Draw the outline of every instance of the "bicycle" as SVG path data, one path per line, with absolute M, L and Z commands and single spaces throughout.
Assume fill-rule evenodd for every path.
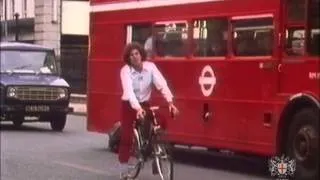
M 170 149 L 164 140 L 160 139 L 163 137 L 164 133 L 163 129 L 162 129 L 157 120 L 155 111 L 159 110 L 161 106 L 153 106 L 149 108 L 151 110 L 153 117 L 152 121 L 150 124 L 149 134 L 145 134 L 145 125 L 144 127 L 145 120 L 136 120 L 134 128 L 134 146 L 133 151 L 134 149 L 133 155 L 137 158 L 137 162 L 132 169 L 128 175 L 128 179 L 135 179 L 139 174 L 144 165 L 148 161 L 149 157 L 153 159 L 153 174 L 159 174 L 161 180 L 173 180 L 173 162 Z M 166 162 L 167 164 L 167 172 L 165 172 Z

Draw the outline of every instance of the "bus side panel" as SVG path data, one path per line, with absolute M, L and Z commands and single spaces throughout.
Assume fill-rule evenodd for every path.
M 274 102 L 265 102 L 263 99 L 274 93 L 276 81 L 276 72 L 270 72 L 259 69 L 259 63 L 264 60 L 238 61 L 229 62 L 224 60 L 208 61 L 199 61 L 184 62 L 178 61 L 162 61 L 156 62 L 161 70 L 168 80 L 168 84 L 173 90 L 179 108 L 181 113 L 177 120 L 168 122 L 168 128 L 171 141 L 184 144 L 191 144 L 209 147 L 225 148 L 235 150 L 255 152 L 266 154 L 274 152 L 274 148 L 273 143 L 275 139 L 272 134 L 275 134 L 275 123 L 273 122 L 271 127 L 264 126 L 264 113 L 273 112 Z M 209 97 L 205 97 L 202 93 L 199 81 L 202 69 L 207 65 L 211 66 L 214 71 L 216 79 L 216 84 L 212 93 Z M 204 104 L 208 104 L 209 110 L 212 114 L 212 118 L 207 121 L 203 120 Z
M 122 92 L 120 82 L 120 69 L 122 64 L 119 62 L 91 62 L 91 68 L 95 70 L 91 74 L 92 77 L 96 77 L 90 80 L 91 84 L 90 89 L 88 88 L 88 116 L 88 130 L 91 131 L 107 132 L 111 128 L 115 122 L 120 120 L 119 116 L 120 114 L 120 97 Z
M 96 131 L 105 133 L 113 126 L 114 122 L 119 120 L 120 108 L 120 93 L 122 93 L 120 79 L 120 69 L 123 64 L 122 57 L 122 50 L 125 43 L 125 30 L 124 25 L 116 24 L 109 24 L 103 21 L 93 21 L 90 38 L 90 55 L 88 65 L 88 87 L 87 94 L 88 98 L 87 107 L 88 111 L 87 120 L 87 129 L 90 131 Z M 100 14 L 95 14 L 90 17 L 94 20 Z
M 115 122 L 120 121 L 120 116 L 121 105 L 120 96 L 109 95 L 103 94 L 98 94 L 92 93 L 91 95 L 90 93 L 91 100 L 88 106 L 88 110 L 95 113 L 92 113 L 88 118 L 88 124 L 87 129 L 90 131 L 97 132 L 106 133 L 112 128 L 115 123 Z
M 254 10 L 256 11 L 251 13 L 261 13 L 272 10 L 276 9 L 278 5 L 278 0 L 274 0 L 266 2 L 261 0 L 259 1 L 245 0 L 239 1 L 230 0 L 226 1 L 217 1 L 201 3 L 191 4 L 182 4 L 173 6 L 155 7 L 143 9 L 138 8 L 134 9 L 115 11 L 110 11 L 107 13 L 102 13 L 97 17 L 97 21 L 107 21 L 111 23 L 124 22 L 146 22 L 159 21 L 182 20 L 196 17 L 215 16 L 228 16 L 232 14 L 235 15 L 248 15 L 248 13 Z M 231 12 L 230 6 L 233 10 Z
M 302 86 L 304 91 L 313 92 L 313 93 L 316 97 L 320 97 L 320 63 L 319 59 L 316 58 L 303 61 L 299 61 L 294 59 L 289 59 L 289 58 L 284 60 L 281 69 L 282 71 L 280 81 L 280 93 L 294 94 L 300 92 Z M 295 83 L 291 83 L 293 79 Z
M 125 42 L 125 26 L 121 24 L 109 24 L 105 22 L 94 22 L 92 25 L 91 29 L 90 42 L 90 57 L 89 61 L 95 61 L 100 60 L 98 61 L 115 60 L 121 60 L 123 49 Z M 94 20 L 98 15 L 91 15 L 92 19 Z
M 159 69 L 167 80 L 168 85 L 174 96 L 174 100 L 181 113 L 175 120 L 171 119 L 168 115 L 168 111 L 163 113 L 167 121 L 169 134 L 171 134 L 175 136 L 179 136 L 183 138 L 187 138 L 191 135 L 192 136 L 197 136 L 199 142 L 204 138 L 203 133 L 204 127 L 201 121 L 201 113 L 200 115 L 201 108 L 194 106 L 192 98 L 196 97 L 187 95 L 191 95 L 193 79 L 191 79 L 193 71 L 192 70 L 192 66 L 189 66 L 189 64 L 181 61 L 171 61 L 166 60 L 164 61 L 155 61 Z M 156 98 L 155 103 L 158 104 L 162 104 L 166 103 L 163 99 L 162 95 L 158 92 L 154 90 L 152 98 Z M 171 70 L 174 69 L 174 71 Z
M 99 4 L 104 3 L 113 3 L 118 1 L 119 2 L 124 0 L 90 0 L 90 3 L 93 4 L 97 4 L 101 3 Z
M 271 145 L 275 138 L 272 138 L 274 127 L 270 128 L 263 127 L 263 116 L 264 108 L 272 109 L 273 105 L 269 103 L 263 102 L 265 94 L 264 89 L 268 89 L 269 85 L 262 84 L 264 76 L 259 69 L 259 62 L 254 60 L 248 62 L 223 60 L 224 64 L 218 61 L 192 60 L 188 62 L 179 60 L 177 61 L 166 60 L 157 62 L 161 70 L 168 80 L 168 83 L 177 99 L 177 104 L 182 114 L 175 120 L 168 120 L 169 133 L 172 141 L 191 144 L 242 150 L 253 152 L 270 152 Z M 229 14 L 229 7 L 235 7 L 232 12 L 238 15 L 247 15 L 248 10 L 257 9 L 259 3 L 261 8 L 256 13 L 270 12 L 279 1 L 273 1 L 263 4 L 262 1 L 255 3 L 251 3 L 232 1 L 222 1 L 224 2 L 198 4 L 193 6 L 186 5 L 172 7 L 129 10 L 127 11 L 117 11 L 95 14 L 96 22 L 121 23 L 145 22 L 176 19 L 186 19 L 200 16 Z M 110 71 L 108 75 L 110 79 L 106 79 L 98 80 L 94 77 L 91 81 L 97 81 L 89 93 L 91 100 L 89 100 L 89 110 L 93 115 L 89 115 L 90 127 L 103 131 L 111 127 L 113 122 L 118 118 L 119 101 L 120 97 L 115 95 L 120 89 L 118 84 L 111 79 L 117 79 L 116 72 L 110 68 L 121 68 L 111 65 L 110 61 L 108 65 L 101 65 L 91 63 L 92 66 Z M 202 68 L 207 64 L 211 65 L 214 69 L 218 79 L 214 92 L 210 97 L 204 97 L 201 92 L 199 84 L 199 78 Z M 123 47 L 112 44 L 105 45 L 100 37 L 108 37 L 112 35 L 106 35 L 104 28 L 99 29 L 102 35 L 97 37 L 97 41 L 101 42 L 99 49 L 94 59 L 106 58 L 110 60 L 118 56 Z M 204 103 L 208 103 L 213 112 L 213 118 L 205 123 L 202 118 Z M 116 43 L 119 43 L 119 37 L 124 43 L 125 30 L 115 26 L 114 30 L 119 29 L 119 32 L 114 31 L 114 36 Z M 106 82 L 106 80 L 110 81 L 110 90 L 105 85 L 97 83 Z M 103 70 L 99 70 L 95 76 L 104 73 Z M 262 146 L 258 144 L 251 145 L 256 142 L 261 142 Z M 107 49 L 115 52 L 108 52 L 113 55 L 108 55 Z M 110 108 L 110 111 L 98 110 L 99 109 L 106 109 Z M 159 93 L 156 96 L 160 99 Z M 162 14 L 165 10 L 166 14 Z

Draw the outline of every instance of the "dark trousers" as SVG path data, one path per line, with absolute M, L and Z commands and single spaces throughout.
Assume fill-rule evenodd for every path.
M 132 148 L 133 146 L 133 128 L 134 122 L 136 119 L 136 110 L 132 109 L 129 102 L 127 101 L 122 101 L 122 107 L 121 114 L 122 112 L 121 127 L 121 137 L 119 147 L 119 154 L 118 156 L 120 163 L 127 163 L 130 157 Z M 147 114 L 145 120 L 144 125 L 146 125 L 151 122 L 148 120 L 152 118 L 153 117 L 149 109 L 148 111 L 149 103 L 145 102 L 141 104 L 142 108 L 146 110 Z

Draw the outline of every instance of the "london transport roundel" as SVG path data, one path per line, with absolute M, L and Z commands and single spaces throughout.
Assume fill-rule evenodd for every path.
M 202 69 L 201 74 L 198 81 L 201 88 L 201 91 L 203 95 L 207 97 L 211 95 L 213 91 L 214 87 L 216 83 L 216 78 L 213 69 L 208 65 L 207 65 Z

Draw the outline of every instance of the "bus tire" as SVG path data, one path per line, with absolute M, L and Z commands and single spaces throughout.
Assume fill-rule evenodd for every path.
M 295 159 L 296 165 L 296 170 L 294 175 L 294 179 L 301 180 L 313 180 L 318 179 L 319 175 L 319 110 L 311 109 L 312 108 L 307 108 L 299 111 L 293 116 L 292 122 L 289 128 L 286 148 L 286 152 L 289 157 Z

